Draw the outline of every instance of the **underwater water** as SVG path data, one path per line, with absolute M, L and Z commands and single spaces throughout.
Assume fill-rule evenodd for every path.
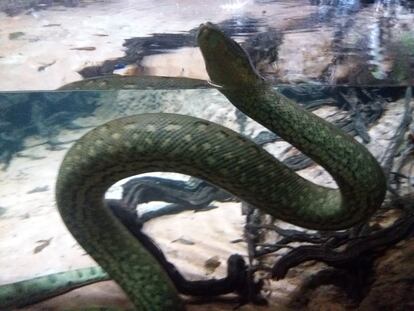
M 137 114 L 165 112 L 194 116 L 223 125 L 236 131 L 261 145 L 287 165 L 308 179 L 329 187 L 335 187 L 334 182 L 322 167 L 315 167 L 312 162 L 268 130 L 235 109 L 222 94 L 212 88 L 185 89 L 102 91 L 19 92 L 0 94 L 2 130 L 1 143 L 2 184 L 0 188 L 1 208 L 0 222 L 1 234 L 0 249 L 1 283 L 5 284 L 47 274 L 93 265 L 89 258 L 73 239 L 60 219 L 55 202 L 55 183 L 60 164 L 68 149 L 83 135 L 92 129 L 113 119 Z M 239 200 L 230 194 L 184 174 L 156 173 L 140 175 L 116 184 L 107 192 L 106 199 L 123 200 L 132 206 L 137 206 L 137 212 L 141 222 L 145 224 L 144 231 L 157 241 L 169 260 L 189 279 L 203 279 L 220 278 L 226 275 L 226 261 L 229 256 L 235 253 L 247 256 L 243 232 L 247 217 L 241 213 Z M 386 164 L 386 153 L 392 144 L 392 139 L 407 117 L 407 108 L 405 104 L 406 87 L 339 87 L 310 85 L 292 86 L 281 85 L 274 88 L 312 111 L 325 118 L 366 145 L 382 164 Z M 85 304 L 94 303 L 101 305 L 129 305 L 121 297 L 107 302 L 106 295 L 116 289 L 101 284 L 95 297 L 87 289 L 83 292 L 79 289 L 68 296 L 53 299 L 43 307 L 62 304 L 70 306 L 74 304 L 71 297 L 83 297 Z M 207 265 L 210 259 L 214 263 L 212 268 Z M 380 122 L 388 124 L 385 129 Z M 281 288 L 289 286 L 282 282 Z M 116 296 L 124 297 L 121 291 Z
M 271 83 L 274 89 L 310 111 L 334 124 L 367 147 L 387 173 L 393 190 L 401 195 L 413 194 L 412 147 L 412 94 L 408 91 L 414 82 L 414 7 L 411 1 L 255 1 L 251 0 L 207 1 L 35 1 L 0 1 L 0 210 L 0 303 L 1 307 L 1 286 L 43 275 L 96 265 L 67 230 L 56 208 L 55 189 L 59 168 L 66 153 L 77 140 L 91 130 L 113 119 L 147 113 L 172 113 L 192 116 L 216 123 L 233 130 L 258 144 L 306 179 L 331 188 L 337 187 L 331 176 L 321 167 L 273 133 L 238 110 L 213 86 L 207 83 L 208 76 L 195 39 L 199 23 L 212 21 L 246 50 L 258 72 Z M 249 265 L 252 248 L 263 255 L 255 260 L 269 268 L 261 270 L 267 282 L 262 294 L 269 303 L 269 310 L 300 300 L 294 295 L 309 275 L 318 271 L 318 267 L 309 266 L 296 275 L 279 281 L 271 281 L 268 272 L 274 261 L 291 249 L 291 242 L 276 255 L 266 257 L 271 250 L 268 244 L 283 241 L 284 233 L 262 232 L 253 238 L 246 238 L 247 226 L 253 214 L 236 197 L 202 180 L 170 172 L 155 172 L 125 179 L 111 187 L 106 194 L 106 200 L 121 200 L 127 207 L 125 217 L 137 217 L 144 233 L 154 239 L 168 260 L 189 280 L 207 280 L 224 278 L 227 274 L 227 260 L 233 254 L 240 254 Z M 83 287 L 34 306 L 26 306 L 25 310 L 58 310 L 95 305 L 132 309 L 123 291 L 112 282 L 101 282 L 88 287 Z M 212 300 L 188 305 L 188 310 L 230 310 L 240 302 Z M 409 234 L 412 224 L 408 222 L 406 231 L 393 231 L 387 235 L 402 239 Z M 270 225 L 269 218 L 254 218 L 256 225 Z M 303 230 L 285 223 L 276 223 L 285 230 Z M 265 309 L 250 302 L 243 310 Z M 250 296 L 234 289 L 232 298 Z M 381 239 L 384 246 L 397 242 Z
M 370 1 L 355 0 L 349 1 L 311 1 L 307 0 L 277 1 L 232 0 L 226 1 L 158 1 L 156 5 L 151 0 L 131 1 L 51 1 L 34 0 L 30 1 L 0 1 L 0 70 L 2 74 L 0 89 L 5 91 L 28 90 L 53 90 L 66 84 L 86 78 L 111 74 L 166 76 L 207 79 L 202 60 L 196 45 L 195 37 L 199 24 L 210 21 L 218 25 L 224 32 L 240 42 L 249 53 L 260 73 L 276 83 L 299 83 L 320 82 L 330 84 L 373 85 L 411 85 L 413 81 L 413 57 L 414 36 L 412 27 L 414 16 L 412 2 L 380 0 Z

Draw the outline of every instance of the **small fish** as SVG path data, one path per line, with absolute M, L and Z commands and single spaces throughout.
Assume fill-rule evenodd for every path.
M 88 46 L 90 47 L 83 47 L 71 48 L 71 50 L 87 51 L 92 51 L 96 50 L 96 47 Z
M 184 245 L 192 245 L 196 244 L 192 241 L 184 238 L 179 238 L 177 239 L 172 241 L 172 243 L 176 243 L 177 242 Z
M 35 254 L 39 253 L 40 252 L 45 248 L 50 245 L 50 243 L 53 238 L 51 238 L 47 240 L 40 240 L 36 241 L 36 243 L 40 243 L 40 245 L 36 246 L 33 252 Z
M 39 71 L 44 71 L 46 68 L 51 66 L 56 63 L 56 60 L 53 61 L 53 62 L 46 64 L 43 65 L 38 67 L 38 71 L 41 72 Z
M 237 243 L 245 242 L 245 240 L 241 238 L 237 239 L 235 239 L 230 241 L 230 243 L 234 244 Z
M 57 27 L 62 25 L 60 24 L 47 24 L 45 25 L 41 26 L 43 27 Z
M 44 185 L 46 186 L 37 187 L 27 192 L 27 194 L 30 194 L 40 192 L 44 192 L 49 190 L 49 186 L 48 185 Z

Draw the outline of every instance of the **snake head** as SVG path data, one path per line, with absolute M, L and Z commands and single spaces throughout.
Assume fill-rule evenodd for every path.
M 259 83 L 261 83 L 265 80 L 258 74 L 245 50 L 236 42 L 223 33 L 218 27 L 208 22 L 200 25 L 197 36 L 197 40 L 204 59 L 206 68 L 212 84 L 225 89 L 231 89 L 233 88 L 240 89 L 240 87 L 254 87 Z

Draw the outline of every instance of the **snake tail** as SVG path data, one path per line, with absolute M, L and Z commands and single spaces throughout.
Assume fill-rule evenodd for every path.
M 46 299 L 64 293 L 82 286 L 101 281 L 108 280 L 109 278 L 108 274 L 99 267 L 90 267 L 42 276 L 10 284 L 0 286 L 0 308 L 3 310 L 7 310 L 13 308 L 23 307 Z

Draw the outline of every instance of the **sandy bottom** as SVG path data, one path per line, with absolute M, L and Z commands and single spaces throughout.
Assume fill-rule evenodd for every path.
M 71 144 L 90 129 L 62 130 L 56 140 L 63 143 L 58 150 L 50 150 L 44 139 L 33 136 L 26 139 L 25 148 L 15 156 L 6 170 L 1 171 L 0 202 L 4 212 L 0 218 L 0 284 L 10 283 L 46 274 L 95 265 L 94 261 L 82 249 L 67 230 L 58 213 L 54 198 L 54 188 L 58 170 L 64 155 Z M 203 212 L 183 212 L 177 215 L 160 217 L 146 223 L 144 230 L 158 243 L 170 261 L 174 263 L 187 279 L 200 279 L 219 278 L 226 275 L 226 263 L 229 256 L 236 253 L 246 256 L 246 246 L 245 242 L 231 243 L 243 237 L 243 228 L 245 220 L 238 203 L 215 204 L 221 207 Z M 82 288 L 40 304 L 25 309 L 28 310 L 60 310 L 64 307 L 86 306 L 95 304 L 105 306 L 128 306 L 128 300 L 116 283 L 108 281 Z M 225 303 L 204 306 L 194 305 L 189 310 L 230 310 L 236 305 Z M 103 121 L 99 116 L 103 115 L 108 119 L 107 109 L 101 108 L 101 114 L 78 121 L 85 124 L 87 119 L 91 126 Z M 108 193 L 109 198 L 120 198 L 120 184 L 116 184 Z M 220 264 L 213 270 L 206 266 L 206 261 L 214 257 Z M 253 306 L 246 306 L 246 310 L 252 310 Z
M 5 212 L 0 218 L 0 284 L 4 284 L 30 278 L 41 275 L 94 265 L 94 261 L 87 255 L 68 232 L 57 211 L 54 199 L 54 185 L 60 163 L 72 140 L 79 138 L 87 129 L 60 132 L 58 141 L 67 142 L 61 150 L 49 150 L 38 137 L 30 137 L 25 141 L 26 148 L 13 159 L 7 170 L 1 172 L 0 202 Z M 172 216 L 165 216 L 149 221 L 145 226 L 144 231 L 155 239 L 167 256 L 189 280 L 224 277 L 226 271 L 226 260 L 232 254 L 237 253 L 246 256 L 246 246 L 245 242 L 231 243 L 243 237 L 243 228 L 245 221 L 238 203 L 220 203 L 218 208 L 203 212 L 188 211 Z M 128 306 L 128 300 L 117 285 L 110 281 L 81 288 L 25 310 L 59 310 L 63 307 L 86 306 L 92 304 L 107 306 Z M 391 124 L 397 126 L 403 111 L 401 103 L 389 104 L 381 123 L 370 129 L 373 140 L 367 147 L 381 159 L 381 154 L 392 136 Z M 312 267 L 307 269 L 293 278 L 266 284 L 272 308 L 282 308 L 289 302 L 289 298 L 302 283 L 307 276 L 315 271 Z M 327 185 L 333 183 L 320 168 L 314 167 L 300 172 L 302 176 Z M 191 306 L 189 310 L 231 310 L 236 304 L 213 304 Z M 213 271 L 206 267 L 205 262 L 214 256 L 221 264 Z M 107 194 L 112 198 L 120 197 L 119 184 Z M 241 310 L 256 310 L 256 306 L 245 306 Z M 267 310 L 261 306 L 260 310 Z
M 94 265 L 94 261 L 86 254 L 73 238 L 64 225 L 55 207 L 54 196 L 54 184 L 59 165 L 66 150 L 50 151 L 43 146 L 30 148 L 30 154 L 46 158 L 34 160 L 23 157 L 15 158 L 6 172 L 2 172 L 2 180 L 7 180 L 0 189 L 0 199 L 6 210 L 0 221 L 0 268 L 0 285 L 46 274 Z M 243 228 L 245 220 L 238 203 L 224 203 L 218 208 L 203 212 L 186 211 L 177 215 L 165 216 L 147 222 L 144 229 L 147 234 L 154 238 L 166 255 L 188 279 L 198 279 L 219 278 L 226 275 L 226 261 L 230 255 L 236 253 L 246 256 L 246 246 L 245 242 L 231 243 L 243 237 Z M 96 304 L 106 306 L 128 306 L 128 300 L 118 286 L 113 282 L 108 281 L 82 288 L 24 310 L 61 310 L 65 308 Z M 189 310 L 231 310 L 234 304 L 213 305 L 216 306 L 191 306 Z M 206 261 L 214 256 L 221 264 L 213 271 L 205 265 Z M 116 197 L 120 189 L 112 189 L 109 197 Z M 251 305 L 242 310 L 253 310 Z M 81 134 L 80 130 L 70 138 Z
M 87 66 L 99 65 L 106 60 L 118 58 L 125 54 L 124 39 L 150 36 L 154 34 L 187 32 L 198 27 L 202 23 L 208 21 L 216 23 L 232 19 L 242 25 L 247 18 L 258 19 L 266 18 L 268 26 L 282 29 L 297 18 L 306 16 L 316 11 L 317 6 L 305 5 L 303 0 L 293 1 L 289 4 L 279 3 L 257 3 L 251 0 L 223 1 L 216 0 L 176 1 L 163 0 L 155 2 L 150 0 L 131 1 L 123 0 L 119 1 L 92 1 L 83 7 L 67 8 L 58 6 L 47 10 L 31 12 L 12 17 L 0 12 L 0 70 L 2 77 L 0 84 L 0 91 L 37 90 L 53 90 L 68 83 L 82 79 L 78 71 Z M 182 76 L 203 79 L 207 77 L 200 52 L 196 48 L 185 47 L 176 51 L 160 51 L 161 54 L 148 56 L 141 62 L 145 69 L 145 74 L 173 76 Z M 308 37 L 318 45 L 326 43 L 326 33 L 322 32 Z M 291 58 L 292 50 L 281 51 L 281 63 Z M 306 65 L 301 52 L 300 60 L 295 63 L 295 73 L 298 65 Z M 278 13 L 278 18 L 264 16 L 265 11 Z M 21 33 L 18 37 L 12 40 L 8 37 L 12 34 Z M 316 46 L 307 46 L 306 50 L 312 49 L 319 50 Z M 299 10 L 292 9 L 292 5 L 302 8 Z
M 81 249 L 66 228 L 55 207 L 54 194 L 54 185 L 58 168 L 66 150 L 51 151 L 42 146 L 30 148 L 30 155 L 43 159 L 32 160 L 22 156 L 26 154 L 21 152 L 21 157 L 14 159 L 7 171 L 2 172 L 2 180 L 8 180 L 1 186 L 0 199 L 6 211 L 0 222 L 0 265 L 1 269 L 0 278 L 1 284 L 17 281 L 40 275 L 76 268 L 94 265 L 94 261 Z M 177 265 L 182 273 L 190 279 L 217 277 L 224 276 L 226 272 L 226 259 L 233 253 L 245 254 L 245 243 L 230 243 L 242 237 L 244 218 L 237 203 L 228 203 L 219 208 L 204 212 L 184 212 L 178 215 L 161 217 L 146 224 L 145 231 L 155 239 L 172 262 Z M 220 264 L 214 272 L 204 267 L 205 261 L 217 255 Z M 113 285 L 100 285 L 96 287 L 108 288 L 111 294 Z M 83 295 L 84 288 L 69 295 Z M 119 191 L 112 189 L 110 197 L 116 197 Z M 103 302 L 111 300 L 105 293 Z M 83 131 L 79 131 L 70 138 L 80 135 Z M 123 296 L 120 290 L 117 290 L 119 297 Z M 92 292 L 96 290 L 91 286 Z

